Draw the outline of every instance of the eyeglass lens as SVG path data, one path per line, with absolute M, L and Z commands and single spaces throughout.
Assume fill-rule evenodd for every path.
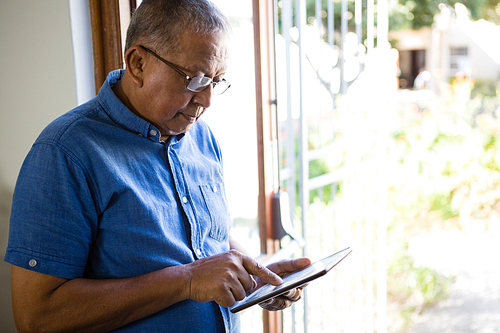
M 191 78 L 187 86 L 190 91 L 196 92 L 200 92 L 207 88 L 212 83 L 212 93 L 218 95 L 224 93 L 231 85 L 224 79 L 217 82 L 213 82 L 210 78 L 203 76 L 197 76 Z

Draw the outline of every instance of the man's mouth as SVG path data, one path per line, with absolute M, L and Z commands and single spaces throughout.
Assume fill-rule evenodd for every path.
M 190 114 L 181 113 L 185 118 L 188 122 L 192 123 L 196 122 L 197 118 L 198 118 L 197 116 L 189 115 Z
M 189 112 L 187 110 L 183 112 L 180 112 L 188 122 L 192 123 L 196 122 L 199 117 L 204 113 L 204 109 L 202 108 L 197 108 L 193 110 L 191 110 L 191 112 Z

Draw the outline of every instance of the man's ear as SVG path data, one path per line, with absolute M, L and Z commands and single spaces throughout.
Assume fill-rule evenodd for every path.
M 124 57 L 125 67 L 129 74 L 132 80 L 139 88 L 142 87 L 144 80 L 144 58 L 147 52 L 140 47 L 136 45 L 134 45 L 127 50 Z

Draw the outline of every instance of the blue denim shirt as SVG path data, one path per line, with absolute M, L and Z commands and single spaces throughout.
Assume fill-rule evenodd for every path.
M 159 130 L 130 111 L 114 94 L 110 87 L 124 75 L 122 70 L 111 72 L 97 97 L 56 119 L 39 136 L 25 160 L 19 175 L 14 195 L 11 215 L 8 248 L 4 259 L 11 264 L 42 273 L 70 279 L 82 277 L 94 279 L 127 278 L 155 271 L 166 267 L 190 263 L 198 259 L 229 250 L 228 236 L 230 222 L 223 180 L 222 159 L 219 145 L 207 125 L 201 119 L 185 134 L 171 137 L 167 143 L 161 141 Z M 239 317 L 212 302 L 202 303 L 186 300 L 119 330 L 125 332 L 237 332 L 239 328 Z

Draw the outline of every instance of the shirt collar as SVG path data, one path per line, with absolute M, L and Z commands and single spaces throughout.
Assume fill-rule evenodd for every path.
M 160 142 L 160 131 L 153 125 L 138 116 L 125 106 L 117 97 L 112 90 L 111 86 L 117 82 L 123 77 L 125 70 L 119 69 L 120 70 L 111 71 L 108 75 L 104 83 L 100 89 L 97 97 L 100 103 L 110 118 L 121 127 L 131 132 L 132 132 L 156 142 Z

